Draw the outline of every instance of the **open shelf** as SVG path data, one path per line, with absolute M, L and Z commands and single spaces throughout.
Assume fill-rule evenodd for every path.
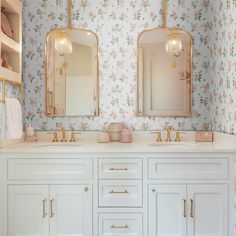
M 1 0 L 1 6 L 4 10 L 5 12 L 19 14 L 17 15 L 21 15 L 22 9 L 22 5 L 20 1 L 18 0 Z
M 0 32 L 1 43 L 7 47 L 11 52 L 11 49 L 16 52 L 21 53 L 21 45 L 13 40 L 13 39 L 10 38 L 2 32 Z
M 19 83 L 21 82 L 22 50 L 22 3 L 18 0 L 0 0 L 1 7 L 1 11 L 6 15 L 11 26 L 13 33 L 13 38 L 8 37 L 7 35 L 0 31 L 0 55 L 6 54 L 8 58 L 8 62 L 13 70 L 10 70 L 1 66 L 0 63 L 0 78 L 8 80 L 14 82 Z
M 3 67 L 0 67 L 0 78 L 3 78 L 10 82 L 20 84 L 21 82 L 21 74 L 15 72 L 7 69 Z

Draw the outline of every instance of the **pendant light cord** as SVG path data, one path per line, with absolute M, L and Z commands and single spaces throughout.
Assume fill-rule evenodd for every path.
M 68 28 L 71 29 L 72 29 L 72 0 L 68 0 Z
M 163 0 L 163 28 L 166 29 L 167 27 L 167 0 Z

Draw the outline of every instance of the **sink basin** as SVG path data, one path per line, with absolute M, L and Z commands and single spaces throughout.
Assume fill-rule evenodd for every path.
M 73 148 L 80 147 L 80 144 L 76 143 L 43 143 L 39 144 L 33 145 L 33 147 L 38 148 L 57 148 L 55 149 L 60 148 Z
M 194 143 L 152 143 L 148 145 L 153 146 L 162 147 L 175 148 L 184 148 L 193 147 L 197 145 Z

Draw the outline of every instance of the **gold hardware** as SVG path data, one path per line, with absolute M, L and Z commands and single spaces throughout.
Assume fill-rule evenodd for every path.
M 87 187 L 85 187 L 84 190 L 86 192 L 88 192 L 89 188 Z
M 53 138 L 52 142 L 54 143 L 58 142 L 58 135 L 57 131 L 51 131 L 53 132 L 48 132 L 48 134 L 53 134 L 54 137 Z
M 53 204 L 55 200 L 53 199 L 51 199 L 50 202 L 50 217 L 52 218 L 55 214 L 53 211 Z
M 166 29 L 167 25 L 167 0 L 163 0 L 163 28 Z
M 109 170 L 114 171 L 128 171 L 128 168 L 127 167 L 123 168 L 112 168 L 114 167 L 110 168 Z
M 167 132 L 167 135 L 166 142 L 171 142 L 171 131 L 175 129 L 174 128 L 173 126 L 168 126 L 165 128 Z
M 113 194 L 128 194 L 130 193 L 126 190 L 122 192 L 123 191 L 115 191 L 113 190 L 108 193 Z
M 180 142 L 181 141 L 180 137 L 180 133 L 181 132 L 177 131 L 176 134 L 175 142 Z
M 62 126 L 60 130 L 62 134 L 61 142 L 67 142 L 66 135 L 66 131 L 64 127 Z
M 77 140 L 75 138 L 75 134 L 82 134 L 79 132 L 74 132 L 72 129 L 71 133 L 71 137 L 69 141 L 70 142 L 74 142 Z
M 171 142 L 172 141 L 171 138 L 171 131 L 175 129 L 174 128 L 173 126 L 168 126 L 165 128 L 167 132 L 166 141 L 167 142 Z
M 187 200 L 183 199 L 184 207 L 184 212 L 183 215 L 185 219 L 186 217 L 186 201 Z
M 116 229 L 128 229 L 129 227 L 127 224 L 123 226 L 117 226 L 113 225 L 109 228 Z
M 161 132 L 157 132 L 157 137 L 156 142 L 162 142 L 162 133 Z
M 46 205 L 47 199 L 45 199 L 42 201 L 43 205 L 43 213 L 42 217 L 45 218 L 47 216 L 46 209 Z
M 194 200 L 190 199 L 190 203 L 191 205 L 190 210 L 191 208 L 190 213 L 191 218 L 195 217 L 194 216 L 193 209 L 193 201 Z
M 72 29 L 72 1 L 70 0 L 68 0 L 68 28 L 71 29 Z
M 152 192 L 155 193 L 157 191 L 154 189 L 152 189 Z

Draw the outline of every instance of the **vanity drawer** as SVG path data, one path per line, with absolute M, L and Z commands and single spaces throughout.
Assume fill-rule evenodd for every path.
M 99 178 L 102 179 L 142 179 L 142 160 L 140 159 L 100 159 L 99 162 Z
M 142 181 L 132 180 L 127 180 L 123 181 L 119 180 L 101 180 L 103 181 L 99 181 L 99 206 L 102 207 L 142 207 Z
M 149 179 L 224 179 L 228 178 L 228 159 L 149 159 L 148 163 L 148 167 Z
M 100 214 L 99 217 L 99 236 L 114 236 L 112 235 L 128 236 L 132 235 L 133 236 L 141 236 L 143 235 L 142 222 L 142 214 Z
M 43 180 L 44 179 L 78 179 L 85 180 L 92 179 L 93 175 L 92 160 L 90 159 L 40 159 L 8 159 L 8 179 L 20 179 L 24 180 L 31 179 L 29 180 L 39 179 Z

